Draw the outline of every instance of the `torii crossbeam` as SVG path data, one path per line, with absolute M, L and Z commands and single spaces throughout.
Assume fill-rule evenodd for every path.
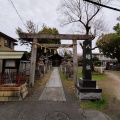
M 95 38 L 95 36 L 93 35 L 86 35 L 72 34 L 34 34 L 24 33 L 20 33 L 19 36 L 20 38 L 29 39 L 33 39 L 34 38 L 39 39 L 37 38 L 46 39 L 46 38 L 53 39 L 58 39 L 73 40 L 91 40 Z

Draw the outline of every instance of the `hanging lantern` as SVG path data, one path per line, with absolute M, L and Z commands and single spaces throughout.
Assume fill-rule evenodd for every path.
M 51 49 L 49 49 L 50 51 L 51 53 Z
M 41 49 L 42 51 L 42 47 L 41 45 Z

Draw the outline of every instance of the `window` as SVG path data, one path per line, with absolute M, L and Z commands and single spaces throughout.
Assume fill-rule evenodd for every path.
M 15 60 L 6 60 L 5 68 L 6 67 L 15 67 L 16 65 L 15 64 Z
M 5 39 L 4 42 L 4 46 L 7 47 L 11 48 L 12 47 L 11 43 L 12 42 Z

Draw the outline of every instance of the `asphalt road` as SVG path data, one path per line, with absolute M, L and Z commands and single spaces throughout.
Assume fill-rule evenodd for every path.
M 84 110 L 80 109 L 79 105 L 75 103 L 62 102 L 48 101 L 22 101 L 20 102 L 13 102 L 0 104 L 0 120 L 108 120 L 106 116 L 102 113 L 98 111 L 92 110 Z

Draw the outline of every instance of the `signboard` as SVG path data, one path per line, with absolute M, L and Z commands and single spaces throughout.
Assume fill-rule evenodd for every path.
M 15 60 L 6 60 L 5 67 L 16 67 L 15 62 Z

